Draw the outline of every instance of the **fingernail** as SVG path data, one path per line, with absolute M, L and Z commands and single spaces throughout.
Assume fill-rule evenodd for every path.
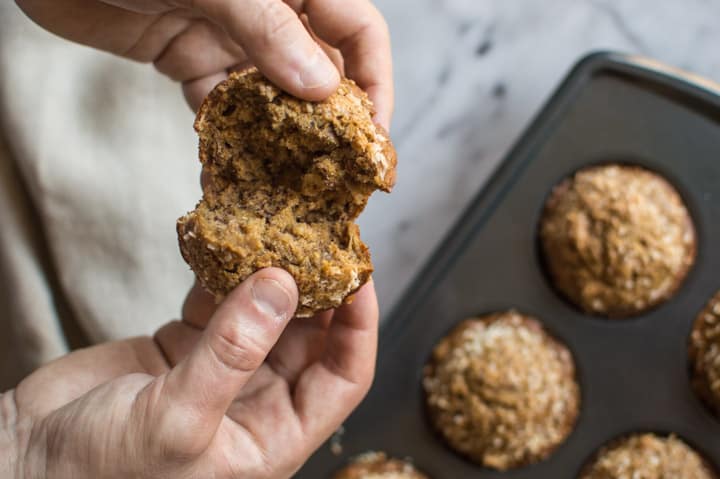
M 264 313 L 280 321 L 287 320 L 291 309 L 291 300 L 289 292 L 277 281 L 272 279 L 262 278 L 255 281 L 252 286 L 252 294 L 253 300 L 257 308 Z
M 306 64 L 304 68 L 299 75 L 300 82 L 303 87 L 309 89 L 320 88 L 332 82 L 337 74 L 337 70 L 321 49 L 317 48 L 316 52 L 310 60 Z

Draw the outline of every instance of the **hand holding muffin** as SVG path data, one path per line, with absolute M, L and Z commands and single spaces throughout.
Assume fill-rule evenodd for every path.
M 254 477 L 266 479 L 289 477 L 339 425 L 365 395 L 373 378 L 377 336 L 378 313 L 368 256 L 352 222 L 370 191 L 360 180 L 359 205 L 329 228 L 327 247 L 335 240 L 349 240 L 341 247 L 357 255 L 361 268 L 331 304 L 300 304 L 305 315 L 332 305 L 337 309 L 290 323 L 298 304 L 298 291 L 289 274 L 254 263 L 251 271 L 234 278 L 232 287 L 220 291 L 225 298 L 217 308 L 197 286 L 189 293 L 182 322 L 174 322 L 161 329 L 154 338 L 139 338 L 101 345 L 63 357 L 29 377 L 0 399 L 0 475 L 22 471 L 23 477 L 135 477 Z M 368 0 L 320 0 L 313 2 L 270 0 L 169 0 L 16 0 L 22 9 L 37 23 L 62 37 L 141 62 L 152 62 L 159 71 L 182 83 L 187 101 L 194 110 L 209 91 L 235 71 L 254 65 L 277 87 L 301 99 L 319 102 L 343 87 L 369 116 L 369 101 L 340 76 L 352 78 L 374 102 L 373 116 L 363 117 L 366 130 L 389 128 L 393 99 L 389 35 L 383 18 Z M 368 181 L 379 188 L 390 189 L 392 178 L 384 173 Z M 334 165 L 330 160 L 318 166 L 317 174 Z M 354 303 L 340 305 L 353 292 Z
M 295 0 L 145 0 L 17 0 L 18 5 L 39 25 L 64 38 L 142 62 L 152 62 L 160 72 L 181 83 L 188 103 L 195 111 L 209 91 L 232 71 L 254 65 L 283 90 L 306 100 L 322 100 L 336 90 L 340 81 L 340 74 L 333 61 L 370 96 L 377 110 L 376 121 L 388 129 L 393 108 L 393 91 L 390 41 L 386 22 L 369 0 L 322 0 L 310 2 Z M 300 18 L 303 13 L 315 35 L 308 32 Z
M 266 269 L 254 275 L 233 291 L 214 312 L 198 308 L 192 297 L 185 308 L 183 321 L 171 322 L 151 337 L 134 338 L 79 350 L 39 369 L 0 399 L 0 477 L 12 477 L 19 470 L 25 478 L 157 478 L 194 477 L 275 479 L 290 477 L 312 452 L 335 430 L 365 394 L 373 377 L 378 315 L 373 286 L 369 283 L 357 294 L 354 303 L 322 316 L 291 322 L 298 294 L 289 274 L 277 269 Z

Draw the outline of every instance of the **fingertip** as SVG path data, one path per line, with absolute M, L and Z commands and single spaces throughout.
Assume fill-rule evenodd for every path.
M 315 52 L 300 69 L 298 73 L 299 86 L 303 91 L 303 98 L 310 100 L 321 100 L 326 98 L 338 89 L 340 82 L 340 74 L 336 66 L 319 45 Z
M 344 323 L 348 323 L 358 328 L 366 328 L 376 324 L 379 317 L 379 308 L 373 279 L 371 277 L 354 295 L 352 303 L 342 305 L 338 310 L 337 318 Z
M 210 185 L 212 181 L 213 174 L 203 165 L 202 170 L 201 168 L 200 183 L 201 187 L 204 192 Z
M 394 108 L 394 94 L 392 84 L 378 84 L 367 87 L 366 90 L 368 96 L 372 102 L 375 112 L 373 119 L 376 123 L 383 127 L 388 134 L 390 130 L 391 120 Z
M 371 275 L 366 283 L 359 288 L 356 294 L 357 297 L 362 297 L 364 301 L 375 301 L 376 299 L 374 281 Z
M 314 52 L 294 62 L 267 64 L 263 62 L 258 62 L 258 69 L 272 82 L 283 90 L 298 98 L 309 101 L 323 101 L 336 91 L 340 83 L 340 74 L 336 66 L 322 49 L 317 44 Z
M 199 328 L 204 328 L 217 307 L 214 296 L 205 290 L 205 289 L 196 278 L 194 283 L 186 297 L 182 307 L 182 317 L 185 322 Z
M 284 323 L 294 316 L 298 300 L 298 290 L 295 282 L 291 275 L 280 268 L 270 267 L 257 271 L 246 279 L 227 295 L 219 307 L 218 312 L 231 313 L 235 308 L 245 309 L 250 307 L 256 316 L 272 318 L 279 323 Z
M 390 128 L 390 115 L 384 112 L 378 111 L 373 118 L 374 122 L 379 125 L 389 134 Z
M 281 0 L 249 0 L 245 2 L 212 2 L 213 7 L 204 7 L 205 14 L 222 25 L 231 38 L 241 45 L 248 57 L 269 80 L 283 90 L 299 98 L 312 101 L 324 100 L 339 87 L 340 75 L 337 68 L 306 28 L 297 12 Z
M 281 268 L 273 267 L 269 267 L 260 270 L 249 277 L 255 280 L 260 279 L 266 279 L 275 281 L 281 285 L 290 295 L 293 300 L 297 301 L 298 295 L 298 291 L 296 283 L 293 277 L 288 272 Z
M 182 87 L 183 93 L 186 100 L 193 112 L 197 112 L 206 96 L 217 84 L 226 79 L 228 75 L 226 71 L 222 71 L 207 76 L 183 82 Z

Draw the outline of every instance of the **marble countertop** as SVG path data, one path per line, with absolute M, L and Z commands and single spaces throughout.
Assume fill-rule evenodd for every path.
M 375 194 L 360 221 L 363 237 L 370 245 L 376 270 L 374 274 L 382 310 L 386 315 L 473 196 L 479 190 L 530 120 L 575 62 L 590 51 L 605 49 L 641 54 L 720 81 L 720 55 L 716 54 L 720 38 L 720 3 L 707 0 L 670 1 L 632 0 L 379 0 L 375 2 L 386 17 L 392 34 L 395 71 L 396 107 L 391 134 L 399 154 L 398 184 L 391 195 Z

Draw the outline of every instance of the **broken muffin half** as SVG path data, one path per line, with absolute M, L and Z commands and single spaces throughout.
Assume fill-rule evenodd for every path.
M 232 74 L 210 93 L 199 110 L 195 123 L 199 138 L 199 152 L 206 179 L 203 196 L 196 209 L 177 220 L 180 251 L 205 288 L 219 300 L 255 271 L 270 266 L 286 269 L 293 277 L 299 289 L 298 317 L 306 317 L 323 310 L 338 307 L 368 280 L 373 269 L 368 249 L 361 239 L 355 220 L 375 190 L 391 191 L 395 178 L 396 155 L 387 133 L 372 121 L 373 107 L 366 94 L 349 79 L 343 79 L 337 91 L 323 102 L 311 102 L 297 99 L 275 87 L 255 69 Z

